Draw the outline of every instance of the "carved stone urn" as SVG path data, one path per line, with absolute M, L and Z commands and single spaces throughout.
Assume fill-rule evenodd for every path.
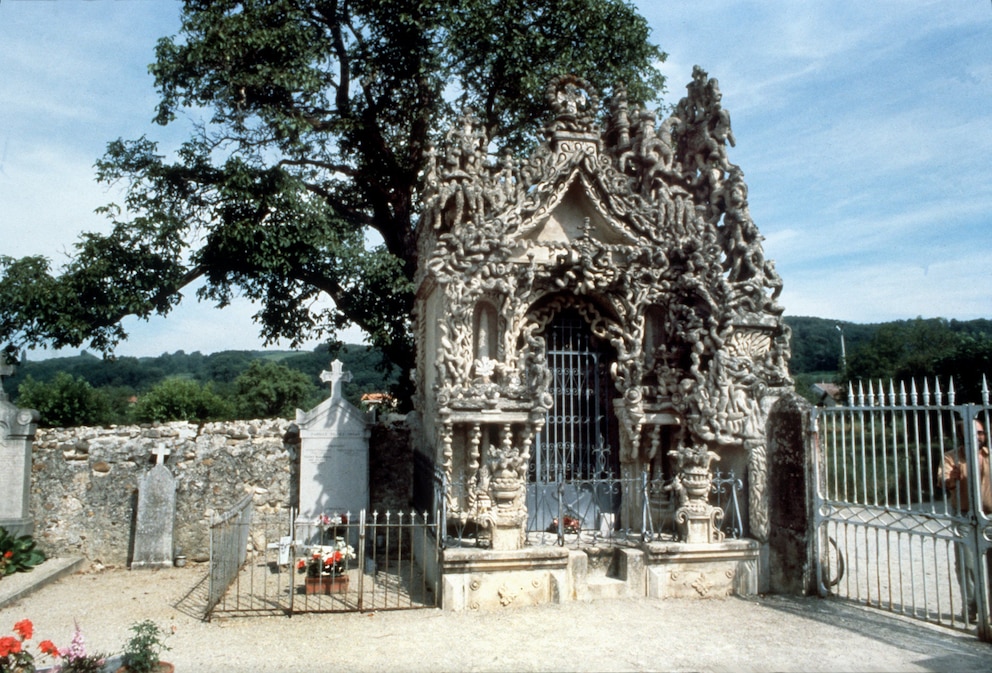
M 684 446 L 668 454 L 677 458 L 677 474 L 674 489 L 679 495 L 679 507 L 676 512 L 676 524 L 681 540 L 687 543 L 708 543 L 723 540 L 723 533 L 718 529 L 724 514 L 721 508 L 713 506 L 709 502 L 712 480 L 712 473 L 710 466 L 713 460 L 720 460 L 718 455 L 704 447 Z
M 524 459 L 516 448 L 507 446 L 497 447 L 490 446 L 488 461 L 492 476 L 489 485 L 489 494 L 495 506 L 491 513 L 492 533 L 491 545 L 494 550 L 514 550 L 521 547 L 523 535 L 523 526 L 526 520 L 526 509 L 523 497 L 524 491 L 521 475 L 521 469 Z

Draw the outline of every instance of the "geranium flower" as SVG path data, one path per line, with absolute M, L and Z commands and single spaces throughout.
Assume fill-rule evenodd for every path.
M 50 640 L 43 640 L 38 644 L 39 649 L 43 654 L 55 656 L 59 656 L 60 654 L 58 647 Z
M 14 624 L 14 631 L 21 635 L 23 640 L 29 640 L 33 634 L 33 625 L 31 621 L 27 619 L 24 619 Z
M 21 641 L 20 641 L 12 636 L 4 636 L 0 638 L 0 658 L 4 658 L 11 654 L 17 654 L 21 652 Z

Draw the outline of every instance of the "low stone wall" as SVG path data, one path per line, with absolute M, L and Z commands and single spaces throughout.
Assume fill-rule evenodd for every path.
M 297 469 L 298 441 L 292 432 L 296 426 L 284 419 L 197 424 L 178 422 L 153 425 L 38 429 L 33 448 L 31 511 L 35 523 L 34 537 L 48 555 L 81 554 L 96 566 L 126 566 L 130 552 L 139 478 L 153 465 L 152 450 L 163 444 L 170 452 L 165 463 L 176 478 L 176 507 L 175 546 L 192 561 L 206 561 L 209 555 L 209 521 L 214 513 L 222 513 L 249 492 L 254 497 L 253 541 L 257 546 L 275 540 L 289 531 L 291 485 Z M 402 463 L 410 464 L 408 450 L 396 445 L 397 431 L 382 430 L 373 433 L 369 464 L 384 462 L 377 459 L 376 435 L 388 440 L 384 450 L 392 467 L 386 474 L 403 473 Z M 408 500 L 409 483 L 379 484 L 371 488 L 391 507 Z

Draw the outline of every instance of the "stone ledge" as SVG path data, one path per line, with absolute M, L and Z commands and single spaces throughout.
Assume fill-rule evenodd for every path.
M 565 569 L 568 563 L 568 549 L 561 547 L 529 547 L 517 550 L 505 551 L 496 551 L 487 549 L 457 547 L 445 549 L 442 554 L 442 563 L 443 573 L 468 573 L 481 572 L 486 573 L 510 570 L 554 570 Z
M 67 558 L 50 558 L 30 571 L 21 573 L 15 573 L 0 579 L 0 607 L 16 601 L 36 590 L 63 577 L 74 573 L 81 569 L 85 561 L 84 557 L 71 557 Z
M 725 540 L 720 542 L 691 544 L 675 542 L 655 542 L 642 544 L 646 557 L 646 565 L 684 561 L 694 562 L 754 560 L 758 560 L 760 544 L 754 540 Z

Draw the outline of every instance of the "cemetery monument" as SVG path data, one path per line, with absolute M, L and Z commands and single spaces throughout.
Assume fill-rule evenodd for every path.
M 527 158 L 487 156 L 488 137 L 479 119 L 468 110 L 450 131 L 428 170 L 426 203 L 420 227 L 416 301 L 418 464 L 430 466 L 443 490 L 434 504 L 446 511 L 446 524 L 477 539 L 474 548 L 446 548 L 442 562 L 445 607 L 479 607 L 561 600 L 581 556 L 555 546 L 533 546 L 527 536 L 563 525 L 543 504 L 559 486 L 577 499 L 598 497 L 583 485 L 612 478 L 621 489 L 566 523 L 574 530 L 643 531 L 670 513 L 679 525 L 674 543 L 645 538 L 638 550 L 624 549 L 621 564 L 644 564 L 648 595 L 756 593 L 761 555 L 769 535 L 765 425 L 772 404 L 793 390 L 787 369 L 789 333 L 777 300 L 783 286 L 772 262 L 764 257 L 760 234 L 749 213 L 744 173 L 727 155 L 735 140 L 717 81 L 696 66 L 686 95 L 660 124 L 654 113 L 630 106 L 619 87 L 600 123 L 598 94 L 581 77 L 560 77 L 546 89 L 551 118 L 540 146 Z M 743 536 L 727 541 L 718 527 L 723 513 L 709 501 L 710 478 L 715 467 L 744 476 Z M 635 483 L 667 479 L 668 489 L 648 496 Z
M 19 408 L 12 404 L 2 386 L 3 378 L 13 374 L 13 366 L 8 363 L 4 355 L 0 352 L 0 526 L 13 535 L 29 535 L 33 533 L 33 522 L 30 512 L 30 491 L 32 462 L 31 457 L 33 441 L 39 418 L 37 411 Z

